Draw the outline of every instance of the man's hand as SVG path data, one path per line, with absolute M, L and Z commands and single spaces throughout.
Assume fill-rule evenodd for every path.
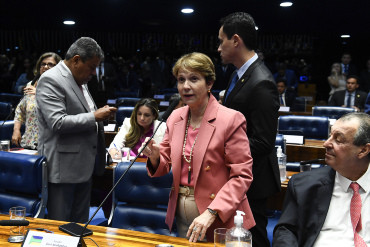
M 117 110 L 117 108 L 115 107 L 111 107 L 107 105 L 103 106 L 105 107 L 100 108 L 96 111 L 94 113 L 95 118 L 97 122 L 106 120 L 110 118 L 110 117 L 114 115 Z

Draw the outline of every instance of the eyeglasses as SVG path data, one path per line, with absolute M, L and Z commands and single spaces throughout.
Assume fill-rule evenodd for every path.
M 41 63 L 40 66 L 41 68 L 47 66 L 49 68 L 51 68 L 55 66 L 57 64 L 51 63 Z

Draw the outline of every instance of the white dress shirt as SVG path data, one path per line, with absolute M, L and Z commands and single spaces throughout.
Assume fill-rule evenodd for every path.
M 362 226 L 362 230 L 358 233 L 362 237 L 366 244 L 370 246 L 370 198 L 369 194 L 370 186 L 370 168 L 364 175 L 356 181 L 352 181 L 344 177 L 337 172 L 336 174 L 333 192 L 328 212 L 323 226 L 313 246 L 316 247 L 328 246 L 345 247 L 350 247 L 354 246 L 354 236 L 350 213 L 350 204 L 353 193 L 353 190 L 349 187 L 352 182 L 356 182 L 361 186 L 359 191 L 362 202 L 361 214 Z

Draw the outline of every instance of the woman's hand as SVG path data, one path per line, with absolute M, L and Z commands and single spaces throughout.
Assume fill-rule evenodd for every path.
M 23 90 L 25 95 L 35 95 L 36 93 L 36 88 L 34 86 L 30 85 L 28 86 L 26 86 Z
M 111 148 L 109 151 L 109 153 L 113 160 L 114 159 L 122 159 L 122 154 L 120 150 L 119 152 L 119 150 L 115 148 Z
M 143 143 L 140 149 L 143 149 L 142 151 L 142 154 L 147 156 L 150 160 L 154 168 L 158 167 L 160 154 L 159 149 L 159 145 L 157 145 L 155 141 L 152 139 L 145 148 L 144 150 L 143 148 L 148 141 L 150 137 L 147 137 Z
M 205 236 L 207 230 L 212 224 L 215 220 L 217 216 L 212 214 L 207 210 L 205 210 L 201 215 L 194 219 L 191 225 L 190 226 L 186 236 L 189 237 L 189 242 L 197 242 L 199 236 L 200 236 L 200 240 L 203 240 Z
M 12 137 L 12 144 L 13 144 L 19 147 L 20 146 L 21 138 L 21 134 L 20 130 L 18 130 L 14 129 Z

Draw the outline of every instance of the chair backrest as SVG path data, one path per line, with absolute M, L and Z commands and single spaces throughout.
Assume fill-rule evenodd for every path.
M 284 154 L 285 153 L 286 155 L 286 142 L 284 138 L 284 135 L 282 134 L 277 134 L 276 137 L 275 146 L 281 146 L 281 148 Z
M 4 120 L 9 119 L 10 115 L 12 112 L 12 104 L 7 102 L 0 102 L 0 120 Z
M 135 106 L 136 104 L 141 98 L 131 97 L 121 97 L 116 99 L 116 106 Z
M 329 127 L 330 125 L 328 117 L 310 116 L 286 115 L 288 116 L 280 116 L 278 122 L 278 131 L 301 131 L 305 138 L 316 139 L 327 139 L 329 132 Z
M 176 236 L 176 232 L 170 233 L 168 227 L 165 223 L 166 211 L 172 184 L 172 172 L 166 175 L 161 177 L 152 178 L 148 176 L 146 164 L 141 162 L 136 162 L 130 169 L 122 180 L 117 186 L 113 194 L 113 204 L 112 213 L 109 222 L 113 227 L 153 233 L 172 236 Z M 115 184 L 127 169 L 130 164 L 129 162 L 120 162 L 114 170 L 114 182 Z
M 134 109 L 134 106 L 119 106 L 116 113 L 116 122 L 118 127 L 120 127 L 122 124 L 125 118 L 128 117 L 128 118 L 132 116 L 131 115 Z
M 338 119 L 343 115 L 347 113 L 354 112 L 355 110 L 356 109 L 347 107 L 329 106 L 315 106 L 313 107 L 312 108 L 312 115 L 315 116 L 324 116 L 328 117 L 332 119 Z
M 306 98 L 304 97 L 296 97 L 291 108 L 291 111 L 300 111 L 305 112 L 306 110 Z
M 3 93 L 0 93 L 0 102 L 7 102 L 12 104 L 13 108 L 15 108 L 18 104 L 23 96 L 22 94 Z
M 45 156 L 32 155 L 0 151 L 0 213 L 7 214 L 10 207 L 17 206 L 22 206 L 26 207 L 26 212 L 27 216 L 44 218 L 47 199 L 47 165 Z

